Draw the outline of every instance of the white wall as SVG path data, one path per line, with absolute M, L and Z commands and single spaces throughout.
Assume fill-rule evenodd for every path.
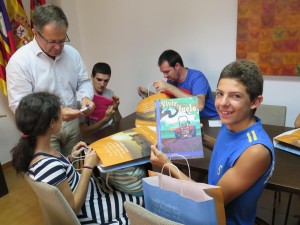
M 76 1 L 78 26 L 81 42 L 82 55 L 90 72 L 93 65 L 99 61 L 106 61 L 112 66 L 112 78 L 109 85 L 121 98 L 120 110 L 123 115 L 132 114 L 139 99 L 136 93 L 137 86 L 141 85 L 145 86 L 156 79 L 162 79 L 162 75 L 157 66 L 157 60 L 162 51 L 171 48 L 177 50 L 182 56 L 187 67 L 201 69 L 207 76 L 214 89 L 216 88 L 216 83 L 220 70 L 227 64 L 235 59 L 235 46 L 237 11 L 237 2 L 233 0 L 224 1 L 220 0 L 215 1 L 193 0 L 188 1 L 178 0 L 154 0 L 150 1 L 130 0 L 125 1 L 91 0 L 87 3 L 83 1 Z M 62 1 L 66 10 L 71 1 Z M 70 33 L 71 40 L 77 37 Z
M 14 122 L 14 115 L 11 111 L 8 106 L 8 101 L 6 96 L 0 91 L 0 115 L 5 115 L 5 117 L 0 118 L 0 160 L 1 164 L 3 164 L 9 161 L 11 161 L 10 151 L 12 148 L 16 144 L 19 139 L 21 134 L 17 129 Z M 26 12 L 29 17 L 30 1 L 30 0 L 22 0 Z M 6 1 L 3 2 L 6 3 Z
M 136 86 L 141 85 L 146 86 L 149 82 L 163 78 L 157 67 L 157 58 L 163 50 L 171 48 L 178 51 L 182 55 L 184 62 L 187 67 L 198 69 L 205 73 L 211 85 L 212 89 L 216 88 L 217 79 L 222 68 L 235 59 L 236 45 L 237 11 L 237 0 L 214 0 L 210 1 L 202 0 L 191 0 L 187 1 L 181 0 L 154 0 L 150 1 L 132 0 L 117 1 L 113 0 L 91 0 L 87 2 L 78 0 L 57 0 L 69 15 L 71 25 L 78 23 L 79 37 L 70 33 L 71 39 L 76 41 L 75 46 L 79 48 L 90 72 L 95 62 L 100 61 L 107 61 L 112 67 L 112 79 L 109 85 L 121 98 L 120 110 L 124 116 L 133 112 L 139 99 L 136 94 Z M 288 109 L 286 125 L 291 127 L 300 110 L 296 100 L 299 95 L 300 77 L 264 76 L 265 80 L 264 93 L 264 104 L 286 105 Z M 76 11 L 78 16 L 73 16 Z M 76 4 L 76 10 L 73 9 Z
M 1 164 L 5 163 L 11 160 L 10 151 L 12 148 L 17 142 L 18 141 L 21 134 L 18 131 L 15 126 L 14 120 L 14 116 L 13 114 L 7 106 L 8 104 L 7 98 L 0 90 L 0 115 L 6 115 L 6 117 L 4 117 L 0 118 L 0 160 Z
M 236 45 L 237 11 L 237 0 L 191 0 L 187 1 L 183 0 L 125 0 L 121 1 L 113 0 L 91 0 L 87 1 L 77 0 L 47 0 L 48 3 L 52 2 L 62 7 L 68 17 L 70 25 L 68 33 L 72 44 L 80 51 L 90 73 L 93 65 L 99 61 L 104 61 L 110 64 L 112 68 L 112 78 L 109 85 L 121 99 L 120 111 L 124 117 L 134 111 L 139 99 L 136 93 L 137 86 L 141 85 L 145 86 L 156 79 L 162 79 L 162 75 L 157 66 L 157 60 L 162 51 L 169 49 L 174 49 L 180 53 L 187 67 L 198 69 L 205 73 L 211 85 L 212 89 L 216 88 L 217 79 L 222 68 L 235 59 Z M 286 126 L 293 126 L 293 122 L 300 110 L 296 102 L 300 92 L 300 77 L 265 76 L 264 104 L 286 105 L 288 108 Z M 10 160 L 9 148 L 16 143 L 16 139 L 19 135 L 14 127 L 11 114 L 8 118 L 0 120 L 1 143 L 0 158 L 2 164 Z M 0 95 L 0 114 L 8 112 L 6 99 Z M 28 0 L 23 0 L 23 5 Z M 7 146 L 2 147 L 5 142 Z

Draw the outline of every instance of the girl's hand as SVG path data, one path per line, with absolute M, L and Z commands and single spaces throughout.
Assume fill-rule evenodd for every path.
M 84 142 L 81 141 L 73 147 L 72 151 L 72 155 L 73 157 L 77 157 L 80 156 L 80 155 L 84 149 L 88 148 L 88 145 Z
M 151 158 L 150 156 L 151 163 L 152 165 L 157 166 L 161 168 L 166 164 L 170 163 L 170 161 L 169 159 L 164 153 L 157 149 L 157 143 L 153 144 L 155 145 L 151 145 Z
M 100 164 L 100 160 L 98 156 L 94 150 L 90 147 L 89 147 L 85 156 L 84 163 L 84 165 L 89 166 L 94 168 L 95 167 L 99 165 Z

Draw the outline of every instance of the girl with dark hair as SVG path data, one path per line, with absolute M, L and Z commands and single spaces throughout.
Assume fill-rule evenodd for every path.
M 111 193 L 104 190 L 105 181 L 100 178 L 96 178 L 92 177 L 93 168 L 97 166 L 100 162 L 98 157 L 94 151 L 87 146 L 85 142 L 80 142 L 73 148 L 72 155 L 74 157 L 78 156 L 83 149 L 87 148 L 87 152 L 81 174 L 76 171 L 71 162 L 71 157 L 65 158 L 61 153 L 50 147 L 51 135 L 55 134 L 60 131 L 62 121 L 60 101 L 56 95 L 45 92 L 37 92 L 26 96 L 21 100 L 15 115 L 16 123 L 18 128 L 23 134 L 18 143 L 11 151 L 13 160 L 12 163 L 18 174 L 24 173 L 28 173 L 30 178 L 36 181 L 43 182 L 56 186 L 64 196 L 78 217 L 81 222 L 92 224 L 129 224 L 123 205 L 124 200 L 129 200 L 141 205 L 144 203 L 142 197 L 137 197 L 114 190 Z

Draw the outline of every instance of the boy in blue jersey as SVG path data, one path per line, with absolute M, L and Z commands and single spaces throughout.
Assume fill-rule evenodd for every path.
M 250 61 L 242 60 L 231 63 L 222 70 L 218 83 L 216 93 L 215 105 L 223 125 L 220 130 L 214 146 L 209 168 L 208 181 L 209 184 L 221 186 L 224 200 L 226 217 L 226 224 L 230 225 L 237 224 L 253 225 L 255 220 L 257 203 L 260 196 L 274 168 L 275 159 L 274 150 L 272 142 L 262 127 L 261 120 L 255 116 L 255 112 L 263 100 L 263 78 L 256 64 Z M 161 167 L 170 160 L 154 146 L 152 146 L 151 163 Z M 178 171 L 171 166 L 167 166 L 175 177 L 179 178 Z M 189 179 L 183 173 L 180 178 Z
M 198 101 L 200 116 L 204 118 L 217 118 L 219 117 L 214 105 L 213 97 L 211 89 L 207 79 L 203 73 L 199 71 L 184 67 L 183 61 L 180 55 L 176 51 L 172 50 L 165 50 L 160 56 L 158 61 L 158 65 L 165 78 L 167 78 L 167 81 L 158 80 L 153 82 L 153 85 L 156 91 L 165 93 L 171 97 L 179 98 L 193 96 L 198 96 Z M 138 87 L 138 94 L 141 96 L 147 96 L 148 92 L 146 88 Z

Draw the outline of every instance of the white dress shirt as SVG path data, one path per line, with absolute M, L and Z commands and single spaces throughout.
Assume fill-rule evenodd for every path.
M 54 59 L 53 59 L 45 54 L 34 39 L 34 40 L 22 47 L 16 52 L 12 56 L 8 63 L 6 70 L 8 94 L 9 106 L 14 113 L 21 99 L 25 96 L 33 92 L 46 91 L 58 95 L 61 99 L 62 105 L 73 108 L 77 108 L 83 97 L 93 98 L 93 91 L 92 84 L 87 72 L 86 67 L 78 51 L 69 45 L 65 45 L 61 54 Z

